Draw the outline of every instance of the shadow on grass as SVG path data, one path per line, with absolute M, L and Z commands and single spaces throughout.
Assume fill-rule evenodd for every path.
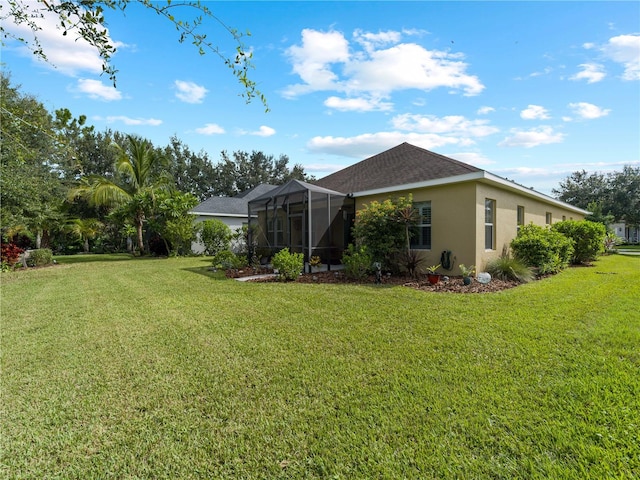
M 210 278 L 214 280 L 230 280 L 226 276 L 224 271 L 219 270 L 215 272 L 209 269 L 210 265 L 209 266 L 185 268 L 181 270 L 197 274 Z
M 135 257 L 130 254 L 120 253 L 122 254 L 86 254 L 64 255 L 58 255 L 54 256 L 55 261 L 60 264 L 73 264 L 78 263 L 101 262 L 129 261 L 137 259 L 141 257 Z

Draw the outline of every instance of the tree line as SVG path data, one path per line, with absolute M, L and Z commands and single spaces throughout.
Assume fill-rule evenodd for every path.
M 609 225 L 617 221 L 623 221 L 632 226 L 640 226 L 640 166 L 625 165 L 622 170 L 608 173 L 579 171 L 573 173 L 560 183 L 558 188 L 551 190 L 560 200 L 592 212 L 590 219 Z
M 193 232 L 193 218 L 187 213 L 198 203 L 212 196 L 232 196 L 262 183 L 281 184 L 291 179 L 311 181 L 301 165 L 290 165 L 288 156 L 282 154 L 277 157 L 258 151 L 222 151 L 220 161 L 214 164 L 206 151 L 194 152 L 174 135 L 167 146 L 155 146 L 149 140 L 109 129 L 97 131 L 83 115 L 75 117 L 66 107 L 50 113 L 35 96 L 22 92 L 19 86 L 12 85 L 9 73 L 0 72 L 0 127 L 0 226 L 3 242 L 16 242 L 28 248 L 50 248 L 59 253 L 90 249 L 89 240 L 96 251 L 121 251 L 134 245 L 139 253 L 150 251 L 189 251 Z

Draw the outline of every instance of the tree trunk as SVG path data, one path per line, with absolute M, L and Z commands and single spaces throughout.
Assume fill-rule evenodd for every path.
M 141 257 L 145 253 L 144 249 L 143 230 L 143 219 L 144 219 L 143 215 L 139 214 L 136 218 L 137 235 L 138 245 Z
M 89 241 L 88 237 L 85 237 L 84 240 L 84 253 L 89 253 Z
M 42 235 L 42 231 L 41 229 L 37 229 L 36 236 L 36 249 L 40 249 L 41 247 Z

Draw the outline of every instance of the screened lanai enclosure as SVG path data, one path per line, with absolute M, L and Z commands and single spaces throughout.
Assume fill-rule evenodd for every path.
M 306 263 L 311 256 L 318 256 L 329 269 L 334 265 L 339 264 L 345 247 L 351 240 L 351 233 L 355 212 L 355 204 L 354 199 L 344 194 L 296 180 L 292 180 L 287 183 L 272 190 L 248 203 L 248 217 L 250 221 L 249 235 L 250 245 L 255 245 L 257 258 L 269 258 L 281 249 L 288 247 L 291 252 L 303 253 Z

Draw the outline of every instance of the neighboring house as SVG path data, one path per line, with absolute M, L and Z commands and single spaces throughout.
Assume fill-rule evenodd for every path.
M 444 251 L 452 261 L 451 274 L 459 274 L 457 266 L 461 263 L 483 269 L 488 261 L 500 255 L 504 245 L 508 246 L 521 225 L 532 223 L 543 226 L 567 219 L 582 220 L 588 212 L 478 168 L 409 144 L 404 143 L 323 178 L 310 185 L 303 182 L 289 183 L 249 201 L 249 213 L 256 228 L 259 247 L 273 252 L 285 246 L 305 253 L 305 259 L 318 254 L 324 263 L 337 263 L 351 239 L 350 232 L 356 212 L 372 201 L 412 195 L 413 202 L 420 214 L 418 234 L 413 240 L 413 248 L 423 251 L 429 266 L 440 263 Z
M 243 226 L 248 224 L 247 216 L 248 202 L 249 201 L 275 188 L 275 186 L 266 184 L 259 185 L 233 197 L 211 197 L 193 208 L 189 213 L 196 215 L 195 224 L 207 220 L 216 219 L 223 222 L 233 231 Z M 204 246 L 198 241 L 192 243 L 192 251 L 199 254 L 204 252 Z
M 631 244 L 635 244 L 640 243 L 640 226 L 630 226 L 623 222 L 619 222 L 608 226 L 614 233 L 617 236 L 624 240 L 625 243 Z

